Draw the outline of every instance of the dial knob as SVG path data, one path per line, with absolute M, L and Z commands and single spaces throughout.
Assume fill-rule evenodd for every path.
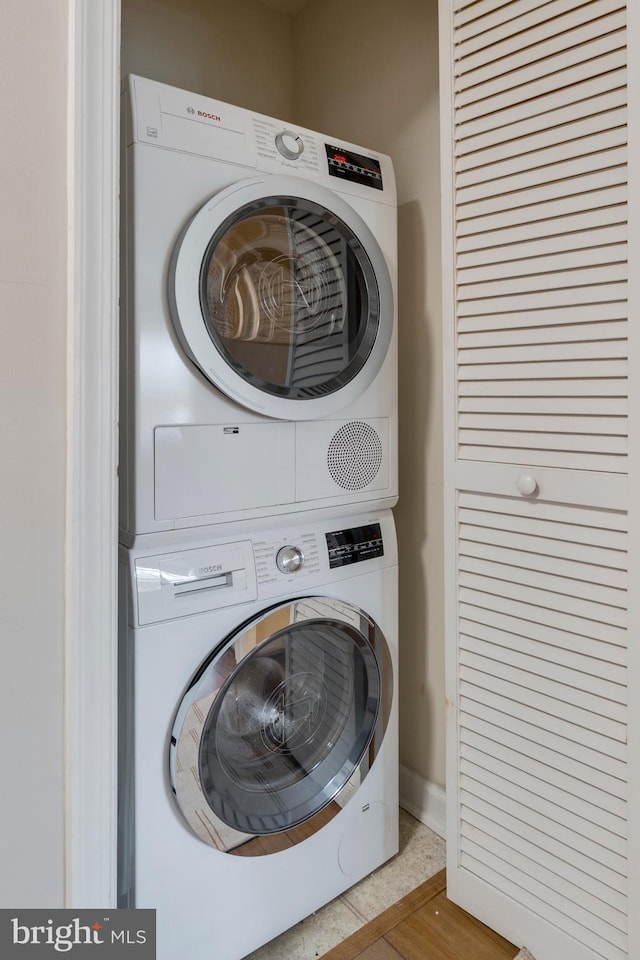
M 304 563 L 304 553 L 297 547 L 292 545 L 288 545 L 281 548 L 278 552 L 276 558 L 276 564 L 278 568 L 282 573 L 289 574 L 293 573 L 301 569 Z
M 297 160 L 304 151 L 304 142 L 296 133 L 288 130 L 284 130 L 276 135 L 275 140 L 276 147 L 281 155 L 286 159 L 291 160 Z

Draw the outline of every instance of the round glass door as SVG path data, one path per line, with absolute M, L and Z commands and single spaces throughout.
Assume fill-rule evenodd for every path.
M 201 303 L 204 321 L 211 338 L 231 367 L 247 382 L 272 395 L 301 400 L 329 394 L 346 385 L 362 368 L 376 339 L 380 318 L 380 304 L 376 280 L 370 261 L 350 228 L 318 204 L 293 198 L 268 197 L 239 209 L 214 233 L 205 256 L 202 270 Z
M 274 177 L 267 180 L 251 181 L 218 195 L 198 213 L 183 236 L 173 263 L 174 315 L 179 334 L 190 355 L 210 380 L 251 408 L 286 418 L 309 418 L 343 406 L 373 380 L 387 352 L 393 319 L 393 294 L 384 257 L 364 221 L 342 199 L 321 187 L 291 178 Z M 272 190 L 277 187 L 288 187 L 287 193 Z
M 305 837 L 330 819 L 353 793 L 354 774 L 361 783 L 378 750 L 388 718 L 391 669 L 388 648 L 377 625 L 364 612 L 346 603 L 324 598 L 308 598 L 280 607 L 247 626 L 201 666 L 178 711 L 172 737 L 171 768 L 173 788 L 184 817 L 202 840 L 219 849 L 246 854 L 251 838 L 286 835 L 288 845 L 296 841 L 295 827 L 305 823 Z M 272 852 L 276 848 L 261 845 L 257 853 Z

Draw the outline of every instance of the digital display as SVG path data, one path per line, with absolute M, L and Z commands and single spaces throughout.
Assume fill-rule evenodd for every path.
M 348 565 L 384 555 L 384 550 L 380 524 L 375 523 L 327 533 L 326 538 L 330 568 Z
M 379 190 L 383 189 L 381 165 L 376 159 L 362 155 L 336 145 L 325 144 L 329 172 L 331 176 L 368 186 Z

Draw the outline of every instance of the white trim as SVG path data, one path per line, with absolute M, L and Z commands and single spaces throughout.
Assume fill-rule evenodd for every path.
M 119 93 L 120 0 L 69 0 L 68 165 L 68 363 L 66 536 L 65 813 L 65 903 L 67 907 L 115 906 L 116 881 L 117 669 L 117 412 Z
M 458 865 L 458 769 L 459 761 L 457 677 L 458 673 L 457 622 L 457 510 L 456 465 L 457 413 L 456 393 L 455 254 L 454 167 L 453 66 L 451 56 L 453 44 L 453 0 L 439 0 L 440 155 L 441 185 L 442 292 L 443 341 L 442 348 L 443 372 L 443 460 L 444 500 L 443 504 L 444 556 L 445 716 L 447 807 L 447 857 L 448 883 L 453 887 Z
M 638 742 L 640 735 L 640 653 L 637 640 L 640 633 L 640 505 L 635 491 L 640 474 L 640 392 L 640 336 L 636 327 L 640 300 L 640 158 L 640 4 L 628 2 L 627 7 L 628 183 L 627 215 L 628 219 L 628 359 L 629 371 L 636 371 L 628 380 L 629 439 L 628 476 L 628 626 L 628 772 L 628 957 L 640 956 L 640 882 L 640 763 Z
M 400 765 L 400 782 L 399 787 L 401 807 L 428 827 L 440 837 L 445 838 L 446 832 L 446 795 L 444 790 L 403 765 Z

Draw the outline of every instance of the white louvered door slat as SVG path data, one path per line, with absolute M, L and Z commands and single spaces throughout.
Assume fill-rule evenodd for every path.
M 601 885 L 595 881 L 579 867 L 575 867 L 563 856 L 556 856 L 550 849 L 541 849 L 537 844 L 529 842 L 524 836 L 518 823 L 513 829 L 509 829 L 495 822 L 492 818 L 486 817 L 468 808 L 462 812 L 470 828 L 470 833 L 476 831 L 492 838 L 504 848 L 511 845 L 539 866 L 547 866 L 554 872 L 567 878 L 574 887 L 598 899 L 603 897 Z M 604 902 L 614 910 L 622 914 L 625 908 L 624 896 L 614 888 L 607 886 L 604 892 Z M 615 917 L 618 924 L 623 922 L 623 918 Z M 594 908 L 599 909 L 596 901 Z
M 552 361 L 571 360 L 591 360 L 598 357 L 609 359 L 627 358 L 626 339 L 606 335 L 592 341 L 590 336 L 592 332 L 589 328 L 582 339 L 568 341 L 564 343 L 555 341 L 549 344 L 539 341 L 532 344 L 521 342 L 526 336 L 520 331 L 520 343 L 498 346 L 489 345 L 475 349 L 467 347 L 465 342 L 461 341 L 463 348 L 459 351 L 458 358 L 460 364 L 500 364 L 520 362 L 539 363 L 546 360 Z
M 605 849 L 624 858 L 625 844 L 623 836 L 604 829 L 589 818 L 582 817 L 571 805 L 557 805 L 554 800 L 549 798 L 544 787 L 540 786 L 540 792 L 532 792 L 526 784 L 520 783 L 519 778 L 514 778 L 511 770 L 498 763 L 488 763 L 486 757 L 478 754 L 473 758 L 466 758 L 460 762 L 461 783 L 469 795 L 473 795 L 475 791 L 471 781 L 476 781 L 486 788 L 484 794 L 490 797 L 494 796 L 496 805 L 502 802 L 503 797 L 509 798 L 522 808 L 524 816 L 528 815 L 528 811 L 534 811 L 552 822 L 564 827 L 568 834 L 574 833 L 579 836 L 591 839 Z
M 509 811 L 514 808 L 507 801 L 503 805 L 504 809 L 493 807 L 484 800 L 479 791 L 474 795 L 464 795 L 462 809 L 464 818 L 477 815 L 496 824 L 538 845 L 541 852 L 548 851 L 560 860 L 580 870 L 585 882 L 589 883 L 601 876 L 606 880 L 607 887 L 620 893 L 626 888 L 626 877 L 600 860 L 609 852 L 575 835 L 568 836 L 566 832 L 554 832 L 553 825 L 548 821 L 543 825 L 548 829 L 542 830 L 527 820 L 520 819 Z
M 590 322 L 579 325 L 566 324 L 562 325 L 549 324 L 505 329 L 494 329 L 471 332 L 459 331 L 458 345 L 462 352 L 476 348 L 486 348 L 494 346 L 517 346 L 534 344 L 587 343 L 591 341 L 609 341 L 626 342 L 627 327 L 625 321 L 608 321 L 604 322 Z M 466 351 L 460 356 L 467 356 Z
M 620 397 L 570 397 L 554 396 L 552 397 L 539 397 L 537 401 L 540 414 L 569 415 L 573 414 L 610 416 L 616 418 L 625 417 L 626 411 L 626 398 Z M 480 396 L 476 398 L 461 395 L 458 408 L 461 416 L 467 411 L 500 414 L 504 412 L 503 402 L 500 397 L 490 397 Z M 512 397 L 510 403 L 511 413 L 527 413 L 529 408 L 529 401 L 522 397 Z
M 538 900 L 547 905 L 550 915 L 562 915 L 564 922 L 573 921 L 577 929 L 576 936 L 580 936 L 587 945 L 598 944 L 598 949 L 617 951 L 610 954 L 615 957 L 625 956 L 624 950 L 626 946 L 626 937 L 620 929 L 624 921 L 619 912 L 613 910 L 602 903 L 597 903 L 562 877 L 536 865 L 531 859 L 497 842 L 491 837 L 479 837 L 476 831 L 471 830 L 472 837 L 463 844 L 463 859 L 466 852 L 476 862 L 486 864 L 492 871 L 501 875 L 506 880 L 530 895 L 533 901 Z M 560 892 L 566 909 L 560 913 L 557 907 L 556 889 Z
M 624 50 L 615 49 L 600 59 L 600 65 L 606 76 L 594 76 L 592 66 L 588 64 L 567 67 L 558 75 L 541 79 L 534 88 L 529 83 L 527 89 L 521 92 L 521 102 L 514 103 L 515 95 L 495 97 L 478 108 L 478 104 L 469 104 L 462 107 L 461 112 L 465 115 L 457 117 L 460 123 L 465 123 L 464 134 L 459 138 L 473 137 L 509 124 L 537 118 L 541 129 L 556 120 L 553 111 L 573 103 L 578 103 L 588 98 L 600 96 L 626 84 L 627 73 L 624 67 Z
M 601 30 L 597 21 L 608 13 L 625 8 L 622 0 L 561 0 L 560 4 L 551 2 L 513 17 L 509 17 L 493 28 L 479 32 L 477 36 L 455 43 L 455 68 L 457 73 L 466 72 L 486 63 L 497 61 L 518 51 L 523 62 L 539 59 L 539 50 L 545 42 L 559 40 L 573 29 L 594 20 L 594 35 L 599 35 Z
M 602 231 L 596 238 L 592 236 L 584 237 L 585 247 L 580 246 L 580 237 L 575 238 L 571 248 L 563 249 L 571 241 L 565 236 L 549 246 L 557 248 L 545 254 L 517 248 L 510 251 L 511 256 L 506 259 L 486 265 L 473 264 L 467 267 L 458 259 L 458 283 L 473 285 L 489 282 L 498 283 L 512 277 L 518 280 L 517 290 L 527 283 L 526 277 L 542 274 L 547 284 L 551 282 L 553 275 L 559 271 L 569 271 L 609 264 L 626 264 L 626 237 L 613 244 L 606 244 L 606 235 Z M 609 235 L 620 237 L 622 232 L 610 230 Z M 572 273 L 561 277 L 562 281 L 571 280 Z M 588 240 L 592 243 L 596 239 L 600 241 L 597 245 L 588 246 Z M 494 292 L 499 293 L 497 285 Z M 626 268 L 622 275 L 626 277 Z M 468 256 L 467 259 L 476 259 Z
M 491 179 L 498 170 L 505 175 L 516 171 L 530 160 L 533 167 L 565 158 L 572 148 L 584 153 L 591 152 L 592 147 L 598 148 L 608 141 L 613 147 L 625 142 L 623 129 L 626 124 L 626 106 L 620 105 L 618 109 L 610 109 L 603 102 L 595 115 L 590 111 L 594 108 L 589 104 L 581 117 L 575 105 L 558 111 L 563 117 L 555 116 L 556 124 L 540 131 L 539 123 L 527 136 L 520 131 L 511 131 L 514 139 L 505 144 L 500 141 L 481 147 L 474 141 L 464 141 L 464 152 L 460 152 L 455 168 L 459 178 L 468 173 L 472 183 L 483 178 Z M 611 99 L 619 92 L 615 91 L 603 100 Z
M 584 783 L 596 778 L 597 787 L 605 798 L 611 796 L 618 799 L 618 811 L 626 795 L 626 781 L 594 769 L 593 764 L 595 757 L 593 752 L 584 751 L 588 762 L 581 761 L 575 754 L 580 752 L 570 742 L 552 741 L 551 745 L 519 735 L 507 718 L 494 711 L 487 711 L 492 720 L 486 720 L 469 706 L 468 717 L 465 712 L 464 735 L 468 738 L 481 735 L 485 738 L 484 742 L 493 741 L 508 747 L 525 757 L 533 757 L 545 768 L 558 773 L 563 771 L 573 777 L 575 781 Z M 591 873 L 594 865 L 587 872 Z
M 625 417 L 590 417 L 582 415 L 574 417 L 508 414 L 484 414 L 460 413 L 459 424 L 461 428 L 486 431 L 492 429 L 530 431 L 542 431 L 550 433 L 575 434 L 585 434 L 604 433 L 610 436 L 618 434 L 626 435 Z
M 467 154 L 464 160 L 457 164 L 457 181 L 459 189 L 475 184 L 503 179 L 505 188 L 510 189 L 512 182 L 517 184 L 516 175 L 524 171 L 528 174 L 527 183 L 532 182 L 533 170 L 541 180 L 542 174 L 537 170 L 552 164 L 564 163 L 567 159 L 595 154 L 597 158 L 590 167 L 584 161 L 581 168 L 602 167 L 602 150 L 612 150 L 626 144 L 626 109 L 594 118 L 592 133 L 584 121 L 575 121 L 575 126 L 561 131 L 566 135 L 561 138 L 559 130 L 535 138 L 539 143 L 531 142 L 534 138 L 528 138 L 528 142 L 521 144 L 521 151 L 515 152 L 509 158 L 491 159 L 491 154 L 499 152 L 497 148 L 477 154 Z M 612 153 L 608 166 L 624 160 L 624 154 Z M 460 193 L 460 199 L 464 201 L 464 196 Z M 558 142 L 544 143 L 549 140 Z M 561 168 L 552 172 L 560 172 Z
M 575 360 L 550 360 L 543 365 L 543 360 L 529 359 L 523 361 L 519 364 L 503 361 L 497 370 L 489 370 L 487 364 L 471 363 L 466 365 L 460 364 L 459 376 L 461 380 L 480 380 L 485 381 L 494 379 L 509 380 L 518 380 L 521 376 L 525 379 L 560 379 L 567 380 L 575 378 L 622 378 L 627 376 L 627 365 L 625 360 L 604 358 L 602 362 L 595 360 L 576 357 Z
M 471 397 L 520 398 L 541 396 L 566 397 L 623 397 L 627 397 L 626 378 L 615 380 L 606 379 L 599 381 L 593 378 L 587 379 L 576 378 L 570 381 L 563 379 L 502 381 L 471 381 L 467 383 L 461 382 L 459 388 L 460 397 Z M 531 411 L 531 405 L 527 408 Z
M 483 211 L 476 217 L 464 208 L 457 210 L 457 249 L 477 249 L 478 245 L 494 246 L 539 237 L 553 236 L 571 231 L 574 225 L 570 217 L 580 217 L 587 222 L 591 221 L 594 230 L 602 222 L 621 222 L 619 215 L 621 202 L 626 194 L 626 174 L 617 177 L 622 183 L 593 191 L 579 189 L 575 195 L 545 196 L 539 203 L 529 206 L 519 203 L 520 197 L 512 197 L 512 206 L 496 212 L 490 208 Z
M 627 501 L 629 458 L 629 203 L 627 2 L 619 0 L 439 0 L 446 50 L 442 62 L 446 258 L 447 348 L 448 474 L 451 492 L 447 508 L 448 570 L 447 700 L 450 705 L 447 778 L 449 895 L 540 960 L 628 960 L 628 821 L 629 505 Z M 518 491 L 532 477 L 533 493 Z
M 618 146 L 607 148 L 607 139 L 619 141 L 619 133 L 615 132 L 608 138 L 602 138 L 601 144 L 605 149 L 594 152 L 586 152 L 583 156 L 577 155 L 576 150 L 565 150 L 562 158 L 543 165 L 545 156 L 537 154 L 532 158 L 532 166 L 511 174 L 476 183 L 471 174 L 461 175 L 458 179 L 457 201 L 461 205 L 482 201 L 517 191 L 527 190 L 532 193 L 531 188 L 549 183 L 581 177 L 590 174 L 600 174 L 608 168 L 622 167 L 626 162 L 626 148 Z M 546 155 L 551 157 L 560 152 L 548 150 Z M 503 198 L 500 203 L 511 205 L 508 199 Z M 587 146 L 591 146 L 597 138 L 592 138 Z
M 511 218 L 515 218 L 514 211 L 519 211 L 519 218 L 516 222 L 522 223 L 526 217 L 548 219 L 548 217 L 587 208 L 592 202 L 597 205 L 597 200 L 582 195 L 626 184 L 625 158 L 619 149 L 614 163 L 606 152 L 601 158 L 604 166 L 598 167 L 594 162 L 591 170 L 587 169 L 587 162 L 576 162 L 572 171 L 562 171 L 567 175 L 526 186 L 518 185 L 517 192 L 487 191 L 487 196 L 467 197 L 458 195 L 457 214 L 460 220 L 473 219 L 502 212 L 509 223 Z M 475 223 L 471 227 L 477 228 L 479 224 Z M 534 205 L 538 210 L 530 210 Z
M 455 12 L 455 22 L 458 27 L 465 23 L 478 17 L 482 17 L 501 7 L 509 7 L 513 0 L 454 0 L 453 5 L 453 9 Z M 532 3 L 538 3 L 542 0 L 532 0 Z M 502 15 L 509 17 L 508 12 Z M 446 13 L 451 13 L 448 9 Z
M 623 251 L 616 249 L 614 256 L 610 256 L 604 251 L 602 260 L 595 265 L 586 264 L 578 269 L 568 269 L 561 259 L 557 260 L 553 271 L 547 271 L 543 258 L 538 265 L 538 272 L 528 273 L 525 267 L 524 275 L 512 277 L 508 275 L 488 282 L 470 281 L 464 270 L 459 277 L 459 300 L 481 301 L 486 298 L 503 298 L 510 294 L 519 294 L 523 292 L 554 291 L 581 286 L 587 286 L 611 284 L 626 280 L 627 276 L 626 260 Z
M 455 21 L 457 29 L 457 35 L 461 41 L 494 27 L 498 27 L 509 19 L 531 11 L 546 4 L 548 0 L 519 0 L 510 4 L 506 13 L 502 10 L 495 10 L 495 6 L 499 6 L 503 4 L 487 4 L 486 0 L 479 0 L 479 2 L 467 9 L 466 13 L 457 14 Z
M 475 69 L 467 69 L 455 78 L 454 89 L 457 96 L 469 90 L 466 99 L 457 102 L 461 105 L 475 98 L 473 88 L 481 84 L 488 94 L 494 94 L 502 82 L 502 90 L 509 86 L 518 86 L 565 69 L 572 65 L 569 53 L 577 44 L 581 46 L 581 59 L 585 61 L 625 48 L 624 11 L 617 11 L 599 20 L 600 35 L 594 37 L 592 24 L 579 24 L 569 31 L 556 37 L 552 37 L 536 48 L 538 60 L 531 63 L 527 62 L 521 51 L 502 57 L 498 63 L 494 62 L 483 63 Z M 544 58 L 544 70 L 537 62 Z
M 601 127 L 608 128 L 618 124 L 621 110 L 626 111 L 626 89 L 621 75 L 621 86 L 606 88 L 604 92 L 567 104 L 561 104 L 556 108 L 530 118 L 518 118 L 514 123 L 499 125 L 475 136 L 468 136 L 457 141 L 455 150 L 456 170 L 474 164 L 475 156 L 499 155 L 500 159 L 526 152 L 532 143 L 537 147 L 561 142 L 566 137 L 569 141 L 579 136 L 579 123 L 585 124 L 585 131 L 591 132 Z
M 477 810 L 486 816 L 490 814 L 496 822 L 514 823 L 523 835 L 534 836 L 542 850 L 547 844 L 555 849 L 564 848 L 568 863 L 580 858 L 591 865 L 584 872 L 591 877 L 604 876 L 608 886 L 625 889 L 626 884 L 626 862 L 623 855 L 600 843 L 597 828 L 580 833 L 550 817 L 542 810 L 536 810 L 522 802 L 522 798 L 506 782 L 502 783 L 496 778 L 497 786 L 504 786 L 505 790 L 497 796 L 497 803 L 491 790 L 484 784 L 482 771 L 475 772 L 469 765 L 461 778 L 461 805 L 463 810 Z M 527 825 L 532 829 L 528 833 Z
M 563 106 L 558 92 L 566 89 L 565 105 L 572 100 L 578 102 L 586 96 L 592 96 L 611 89 L 622 79 L 625 61 L 622 36 L 619 32 L 600 39 L 584 52 L 598 57 L 602 69 L 618 75 L 608 79 L 606 86 L 601 82 L 594 82 L 594 70 L 588 59 L 576 61 L 570 42 L 554 56 L 545 61 L 545 69 L 541 70 L 537 62 L 506 72 L 504 60 L 484 68 L 468 78 L 471 84 L 467 89 L 461 89 L 456 98 L 460 122 L 468 121 L 475 124 L 477 118 L 487 118 L 480 122 L 489 128 L 511 122 L 516 116 L 520 120 L 536 115 L 541 105 L 550 110 Z M 494 70 L 498 66 L 503 72 L 493 75 L 490 83 L 483 82 L 478 74 Z M 513 56 L 514 64 L 522 65 L 522 51 Z M 531 96 L 544 103 L 529 103 Z M 473 125 L 467 135 L 479 132 Z M 513 105 L 520 103 L 520 116 Z
M 473 730 L 464 730 L 461 739 L 461 756 L 479 761 L 479 754 L 492 758 L 488 763 L 494 763 L 493 758 L 513 771 L 519 772 L 518 779 L 521 785 L 529 785 L 533 791 L 542 791 L 546 800 L 568 803 L 574 812 L 590 822 L 598 823 L 608 829 L 615 824 L 621 836 L 626 832 L 625 801 L 591 784 L 587 800 L 584 799 L 584 781 L 545 761 L 535 761 L 530 755 L 510 748 Z M 604 885 L 600 884 L 600 896 L 605 900 L 607 892 Z
M 467 23 L 480 17 L 484 17 L 496 10 L 506 6 L 510 10 L 513 0 L 454 0 L 451 8 L 454 12 L 454 20 L 456 27 L 460 27 Z M 539 5 L 544 2 L 548 2 L 548 0 L 531 0 L 531 6 Z M 504 11 L 501 16 L 508 18 L 510 14 Z
M 563 595 L 573 599 L 569 601 L 574 607 L 573 598 L 580 598 L 584 600 L 597 601 L 608 606 L 624 608 L 626 598 L 624 590 L 604 586 L 591 580 L 578 580 L 572 575 L 575 571 L 573 565 L 564 561 L 567 574 L 560 582 L 562 561 L 550 562 L 556 558 L 544 557 L 544 564 L 535 554 L 527 554 L 521 551 L 511 551 L 517 558 L 510 557 L 507 551 L 492 546 L 488 549 L 494 553 L 490 562 L 481 556 L 473 555 L 480 553 L 476 546 L 475 551 L 466 544 L 460 543 L 459 571 L 486 576 L 511 583 L 518 583 L 556 592 L 558 587 L 562 585 Z M 538 564 L 542 570 L 535 570 Z M 592 568 L 592 576 L 597 571 Z

